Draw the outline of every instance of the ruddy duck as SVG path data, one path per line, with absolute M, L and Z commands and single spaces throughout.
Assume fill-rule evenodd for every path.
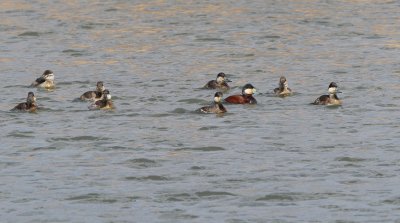
M 107 89 L 103 91 L 103 97 L 102 99 L 97 101 L 89 106 L 90 111 L 91 110 L 98 109 L 110 109 L 114 108 L 113 104 L 111 100 L 111 95 L 110 93 Z
M 214 101 L 212 105 L 200 108 L 199 111 L 205 113 L 215 113 L 219 114 L 220 113 L 224 113 L 228 111 L 224 107 L 221 102 L 223 94 L 220 92 L 216 92 L 214 96 Z
M 30 85 L 33 87 L 40 87 L 42 88 L 51 89 L 55 87 L 54 82 L 54 75 L 52 71 L 51 70 L 47 70 L 41 75 L 42 76 L 38 78 Z
M 33 112 L 37 109 L 37 105 L 35 104 L 36 100 L 36 97 L 35 97 L 33 92 L 29 92 L 27 97 L 26 102 L 22 103 L 19 104 L 12 109 L 13 110 L 24 111 Z
M 242 95 L 233 95 L 226 98 L 225 101 L 229 103 L 240 104 L 257 104 L 257 103 L 256 99 L 252 96 L 256 91 L 256 89 L 250 84 L 246 84 L 242 89 Z
M 335 82 L 331 82 L 328 89 L 329 95 L 323 95 L 316 99 L 312 104 L 317 105 L 341 105 L 341 100 L 337 97 L 336 93 L 342 93 L 336 89 L 339 88 Z
M 279 87 L 274 89 L 274 92 L 277 96 L 284 97 L 288 96 L 292 94 L 292 90 L 288 87 L 288 83 L 286 78 L 283 76 L 281 76 L 280 79 L 279 83 Z
M 102 99 L 103 92 L 105 89 L 105 88 L 102 81 L 98 81 L 96 85 L 96 90 L 94 91 L 88 91 L 81 95 L 80 98 L 82 100 L 91 100 L 96 101 Z
M 227 83 L 227 82 L 231 82 L 230 80 L 225 77 L 225 73 L 221 72 L 219 73 L 218 74 L 216 80 L 212 80 L 207 83 L 204 87 L 204 88 L 211 89 L 218 89 L 223 90 L 225 91 L 230 89 L 230 88 Z

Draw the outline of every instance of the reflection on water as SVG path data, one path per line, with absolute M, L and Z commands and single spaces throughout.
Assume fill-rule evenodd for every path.
M 68 1 L 64 2 L 30 1 L 0 1 L 0 38 L 0 65 L 2 92 L 0 103 L 1 148 L 0 153 L 0 182 L 1 220 L 7 222 L 332 222 L 394 222 L 399 220 L 398 157 L 399 118 L 395 115 L 399 108 L 398 83 L 400 68 L 397 58 L 400 44 L 399 3 L 395 1 L 350 0 L 346 1 L 201 1 L 120 1 Z M 209 103 L 215 91 L 199 89 L 220 72 L 228 73 L 232 88 L 225 96 L 240 93 L 242 85 L 251 82 L 258 90 L 256 106 L 226 105 L 228 112 L 221 116 L 196 114 L 195 109 Z M 103 81 L 112 94 L 116 109 L 112 111 L 88 111 L 88 103 L 75 100 L 84 92 L 92 89 L 97 81 Z M 343 106 L 334 108 L 309 105 L 320 95 L 327 93 L 327 85 L 334 80 L 342 91 Z M 54 70 L 56 87 L 52 92 L 26 87 L 46 69 Z M 34 114 L 9 112 L 12 107 L 25 100 L 27 91 L 35 91 L 40 111 Z M 271 94 L 282 75 L 286 76 L 295 93 L 292 97 L 280 98 Z

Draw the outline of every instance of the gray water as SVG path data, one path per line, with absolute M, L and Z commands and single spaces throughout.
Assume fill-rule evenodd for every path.
M 347 0 L 289 1 L 127 1 L 16 1 L 0 1 L 0 82 L 1 88 L 0 113 L 0 222 L 338 222 L 400 222 L 400 138 L 399 98 L 400 1 Z M 257 105 L 225 105 L 229 112 L 222 116 L 198 114 L 194 110 L 211 102 L 215 91 L 199 89 L 208 81 L 215 78 L 218 72 L 227 72 L 232 89 L 223 96 L 240 93 L 240 87 L 249 82 L 257 88 Z M 111 111 L 89 111 L 87 102 L 75 101 L 83 92 L 93 89 L 101 79 L 112 94 L 116 109 Z M 334 108 L 310 105 L 319 95 L 326 94 L 330 81 L 338 82 L 343 106 Z M 46 69 L 54 70 L 57 86 L 53 92 L 26 87 Z M 25 100 L 28 91 L 35 91 L 40 108 L 37 113 L 16 113 L 9 110 Z M 271 93 L 281 75 L 285 75 L 296 95 L 285 98 L 274 97 Z

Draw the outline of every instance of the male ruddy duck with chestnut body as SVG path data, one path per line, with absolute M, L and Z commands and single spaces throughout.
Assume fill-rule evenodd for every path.
M 36 102 L 36 97 L 35 97 L 33 92 L 29 92 L 27 97 L 26 102 L 21 103 L 15 106 L 12 110 L 15 111 L 23 111 L 32 112 L 36 111 L 37 107 Z
M 233 95 L 226 98 L 225 99 L 226 102 L 236 104 L 257 104 L 257 103 L 256 99 L 252 96 L 256 91 L 256 89 L 250 84 L 246 84 L 242 89 L 242 94 L 240 95 Z
M 40 76 L 42 77 L 37 78 L 31 85 L 31 87 L 38 87 L 47 89 L 51 89 L 55 88 L 54 79 L 54 75 L 52 71 L 51 70 L 47 70 Z
M 341 100 L 337 97 L 337 93 L 342 93 L 336 89 L 338 89 L 338 88 L 337 84 L 335 82 L 331 82 L 328 88 L 329 95 L 323 95 L 317 98 L 312 104 L 317 105 L 340 105 L 342 104 Z
M 283 76 L 281 76 L 280 79 L 279 83 L 279 87 L 274 89 L 274 93 L 278 96 L 283 97 L 290 96 L 292 94 L 292 90 L 288 87 L 288 83 L 286 78 Z
M 207 83 L 204 87 L 204 88 L 209 89 L 217 89 L 225 91 L 230 89 L 230 88 L 227 83 L 227 82 L 231 82 L 230 80 L 225 77 L 225 73 L 221 72 L 217 75 L 217 76 L 216 80 L 212 80 Z
M 81 95 L 80 98 L 82 100 L 89 100 L 96 101 L 102 99 L 103 93 L 103 92 L 105 89 L 104 85 L 102 81 L 98 81 L 96 85 L 96 90 L 92 91 L 88 91 Z
M 203 107 L 199 109 L 200 112 L 205 113 L 214 113 L 218 114 L 227 112 L 227 111 L 224 106 L 223 106 L 221 102 L 223 94 L 220 92 L 216 92 L 214 96 L 214 101 L 212 105 Z

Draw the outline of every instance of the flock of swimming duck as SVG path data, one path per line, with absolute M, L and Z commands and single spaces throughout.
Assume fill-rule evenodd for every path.
M 224 99 L 225 102 L 233 104 L 257 104 L 257 102 L 253 95 L 256 91 L 255 87 L 251 84 L 247 84 L 242 87 L 242 95 L 232 95 Z M 323 95 L 317 98 L 312 104 L 319 105 L 341 105 L 341 100 L 337 97 L 337 93 L 339 93 L 337 84 L 335 82 L 331 82 L 328 88 L 329 95 Z M 223 113 L 227 111 L 222 104 L 222 97 L 223 95 L 220 91 L 215 93 L 214 97 L 214 101 L 212 105 L 200 108 L 199 111 L 206 113 Z M 203 87 L 209 89 L 216 89 L 224 91 L 231 89 L 227 83 L 231 81 L 226 78 L 225 74 L 221 72 L 217 76 L 216 80 L 210 81 Z M 288 82 L 286 78 L 282 76 L 279 81 L 279 87 L 275 88 L 274 91 L 275 94 L 280 97 L 286 97 L 292 95 L 293 91 L 288 87 Z
M 96 86 L 96 90 L 84 92 L 79 98 L 83 101 L 91 101 L 93 102 L 88 108 L 92 110 L 97 109 L 111 109 L 114 107 L 111 99 L 111 95 L 109 90 L 105 89 L 103 82 L 99 81 Z M 50 70 L 46 70 L 42 75 L 33 82 L 30 86 L 33 87 L 48 89 L 55 89 L 54 77 L 54 73 Z M 36 98 L 33 92 L 29 92 L 26 101 L 15 106 L 12 110 L 34 112 L 37 108 L 36 102 Z
M 205 113 L 223 113 L 228 112 L 222 103 L 222 99 L 223 93 L 220 91 L 226 91 L 230 89 L 228 83 L 230 80 L 226 78 L 226 74 L 222 73 L 218 73 L 217 78 L 208 82 L 204 87 L 206 89 L 215 89 L 220 90 L 214 94 L 214 101 L 210 106 L 201 107 L 198 111 Z M 114 108 L 109 90 L 105 89 L 103 82 L 99 81 L 96 85 L 96 90 L 84 92 L 79 98 L 83 101 L 91 101 L 92 103 L 88 108 L 92 110 L 97 109 L 110 109 Z M 247 84 L 242 87 L 242 93 L 239 95 L 232 95 L 224 99 L 225 102 L 233 104 L 257 104 L 257 102 L 253 95 L 256 91 L 255 87 L 251 84 Z M 337 97 L 337 93 L 339 93 L 337 84 L 335 82 L 331 82 L 328 89 L 329 94 L 318 97 L 312 104 L 319 105 L 341 105 L 341 100 Z M 30 87 L 35 87 L 48 89 L 52 89 L 55 87 L 54 80 L 54 75 L 52 71 L 46 70 L 43 74 L 32 83 Z M 29 92 L 27 97 L 26 102 L 21 103 L 14 107 L 13 110 L 34 112 L 37 109 L 36 98 L 33 92 Z M 292 95 L 293 91 L 288 86 L 288 81 L 283 75 L 279 81 L 279 86 L 273 90 L 275 94 L 280 97 L 286 97 Z

